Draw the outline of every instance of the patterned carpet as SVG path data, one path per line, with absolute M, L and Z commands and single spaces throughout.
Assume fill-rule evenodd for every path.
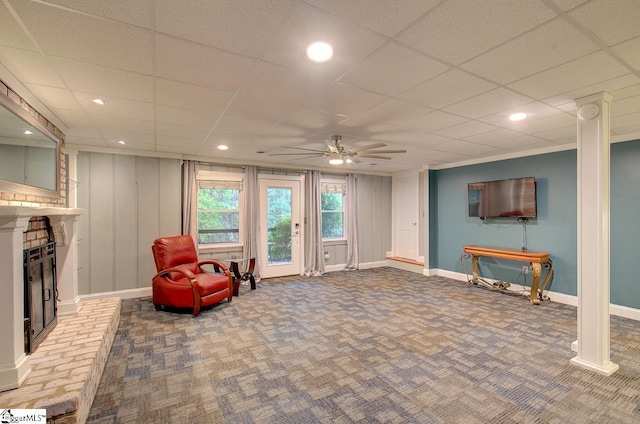
M 263 280 L 254 292 L 244 285 L 238 298 L 203 311 L 195 320 L 189 313 L 156 312 L 149 298 L 123 301 L 120 325 L 90 415 L 88 423 L 611 423 L 636 423 L 640 421 L 640 330 L 636 321 L 611 317 L 612 359 L 621 369 L 609 378 L 570 365 L 570 345 L 576 338 L 576 308 L 549 302 L 533 307 L 526 297 L 507 295 L 440 277 L 428 277 L 387 267 L 362 271 L 329 273 L 321 277 L 291 277 Z

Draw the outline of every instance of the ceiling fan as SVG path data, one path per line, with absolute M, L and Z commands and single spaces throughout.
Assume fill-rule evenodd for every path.
M 330 140 L 324 140 L 329 150 L 321 150 L 297 147 L 292 147 L 282 146 L 285 148 L 305 151 L 300 153 L 279 153 L 269 154 L 269 156 L 292 155 L 305 156 L 299 159 L 315 157 L 328 157 L 331 165 L 339 165 L 345 162 L 349 163 L 353 162 L 358 163 L 361 161 L 357 158 L 364 158 L 383 159 L 388 160 L 393 159 L 386 154 L 402 153 L 406 153 L 406 149 L 395 149 L 375 150 L 387 145 L 384 143 L 377 143 L 363 147 L 354 149 L 348 149 L 341 144 L 341 135 L 333 135 Z

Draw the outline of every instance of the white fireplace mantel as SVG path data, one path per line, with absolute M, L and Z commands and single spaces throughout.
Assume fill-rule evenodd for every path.
M 23 233 L 27 228 L 30 217 L 45 216 L 49 218 L 56 240 L 56 262 L 58 297 L 58 315 L 73 314 L 77 312 L 79 306 L 78 289 L 78 278 L 77 225 L 78 217 L 84 213 L 84 209 L 52 207 L 0 206 L 0 291 L 4 294 L 0 299 L 0 320 L 3 324 L 0 328 L 0 338 L 3 342 L 0 348 L 0 391 L 16 388 L 26 379 L 30 372 L 29 358 L 24 352 L 24 318 Z

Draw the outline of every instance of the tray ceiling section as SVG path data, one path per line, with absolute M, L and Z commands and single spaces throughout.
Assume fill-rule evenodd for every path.
M 409 150 L 388 161 L 365 160 L 354 169 L 402 170 L 410 166 L 435 165 L 575 143 L 575 98 L 601 91 L 613 93 L 612 132 L 617 135 L 640 133 L 640 10 L 635 0 L 533 0 L 524 2 L 447 0 L 346 2 L 339 0 L 244 0 L 184 3 L 171 0 L 107 1 L 48 0 L 43 2 L 7 0 L 0 4 L 0 62 L 68 127 L 68 144 L 162 152 L 249 162 L 288 163 L 268 153 L 285 153 L 287 147 L 321 146 L 333 133 L 342 134 L 346 144 L 385 142 L 389 148 Z M 306 45 L 318 40 L 330 42 L 335 56 L 326 63 L 313 63 L 305 57 Z M 516 110 L 528 113 L 527 121 L 513 123 L 507 117 Z M 301 166 L 324 166 L 323 159 L 297 159 Z M 92 102 L 95 97 L 108 102 L 102 107 Z M 231 148 L 223 153 L 215 148 L 222 143 Z

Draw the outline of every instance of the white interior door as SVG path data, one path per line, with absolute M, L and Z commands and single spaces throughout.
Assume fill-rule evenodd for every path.
M 399 174 L 393 176 L 394 210 L 394 255 L 400 257 L 412 260 L 416 260 L 418 255 L 418 246 L 419 241 L 418 232 L 418 223 L 419 207 L 418 209 L 419 188 L 418 171 Z
M 260 187 L 261 216 L 260 221 L 261 247 L 260 275 L 265 278 L 301 274 L 302 270 L 302 237 L 301 204 L 300 200 L 301 194 L 301 180 L 262 178 L 259 183 Z

